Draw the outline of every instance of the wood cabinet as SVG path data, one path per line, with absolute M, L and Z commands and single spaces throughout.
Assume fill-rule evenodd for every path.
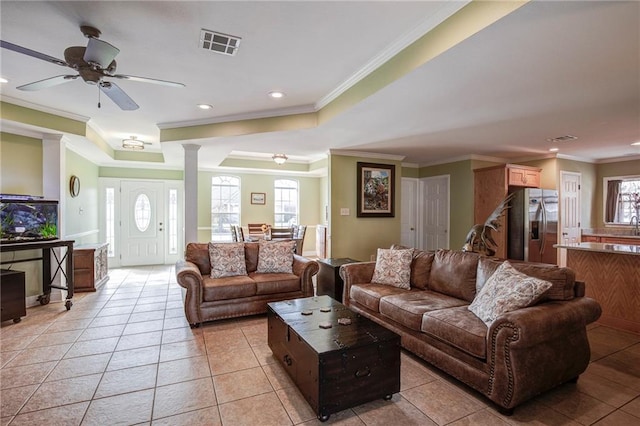
M 527 188 L 540 188 L 540 176 L 541 168 L 510 164 L 501 165 L 474 170 L 474 224 L 483 224 L 500 203 L 512 189 Z M 507 259 L 507 245 L 506 218 L 507 212 L 500 222 L 500 230 L 491 234 L 498 245 L 495 257 Z
M 581 235 L 581 242 L 593 242 L 611 244 L 637 245 L 640 245 L 640 238 L 627 237 L 623 236 L 618 236 L 610 235 L 612 236 L 598 235 Z
M 92 292 L 97 290 L 95 289 L 108 280 L 108 243 L 101 243 L 99 244 L 93 244 L 81 245 L 74 247 L 73 257 L 74 259 L 74 280 L 76 292 Z
M 25 273 L 21 271 L 9 270 L 2 269 L 0 272 L 0 320 L 5 321 L 11 319 L 16 323 L 21 321 L 21 317 L 26 316 L 25 280 Z

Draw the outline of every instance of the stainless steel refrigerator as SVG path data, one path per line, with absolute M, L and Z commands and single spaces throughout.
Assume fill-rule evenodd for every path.
M 507 255 L 509 259 L 513 259 L 553 264 L 557 264 L 557 250 L 552 246 L 557 243 L 558 221 L 558 191 L 556 190 L 530 188 L 514 191 L 514 195 L 508 215 L 508 248 Z

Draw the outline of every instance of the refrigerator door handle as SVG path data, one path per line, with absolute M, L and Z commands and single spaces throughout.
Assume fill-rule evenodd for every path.
M 541 257 L 543 255 L 546 241 L 547 233 L 547 221 L 546 206 L 543 200 L 541 198 L 540 204 L 542 215 L 542 235 L 540 247 L 540 253 Z

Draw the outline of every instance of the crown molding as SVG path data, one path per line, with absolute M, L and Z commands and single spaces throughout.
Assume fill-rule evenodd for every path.
M 322 168 L 307 172 L 282 170 L 250 168 L 219 166 L 217 167 L 207 167 L 199 168 L 198 171 L 206 172 L 230 174 L 238 173 L 256 175 L 265 175 L 282 176 L 284 175 L 294 177 L 325 177 L 329 174 L 327 168 Z
M 412 168 L 418 168 L 420 167 L 418 163 L 414 163 L 402 162 L 401 167 Z
M 161 130 L 176 128 L 196 126 L 247 120 L 266 118 L 279 117 L 300 114 L 314 113 L 317 112 L 313 104 L 292 107 L 268 110 L 259 111 L 215 117 L 193 120 L 170 122 L 157 123 L 158 128 Z
M 618 162 L 633 161 L 640 160 L 640 154 L 634 155 L 636 154 L 628 156 L 620 157 L 597 160 L 594 162 L 597 164 L 601 164 Z
M 74 120 L 79 121 L 86 123 L 90 120 L 90 117 L 85 116 L 58 109 L 45 106 L 29 102 L 15 98 L 3 95 L 1 100 L 8 103 L 38 111 L 47 113 Z
M 421 163 L 418 167 L 427 167 L 434 166 L 462 161 L 474 160 L 483 161 L 493 162 L 498 163 L 508 163 L 510 160 L 504 158 L 472 154 L 454 157 L 453 157 L 426 163 Z
M 380 53 L 329 93 L 319 100 L 315 106 L 316 110 L 320 110 L 337 98 L 342 94 L 388 61 L 410 45 L 443 22 L 445 20 L 465 6 L 470 0 L 463 1 L 449 0 L 437 12 L 429 16 L 414 27 L 406 32 Z

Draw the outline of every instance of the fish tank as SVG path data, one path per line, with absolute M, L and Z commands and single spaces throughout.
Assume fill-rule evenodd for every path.
M 0 194 L 0 219 L 1 223 L 0 242 L 5 243 L 16 243 L 58 239 L 58 200 L 46 200 L 41 197 L 24 195 Z

